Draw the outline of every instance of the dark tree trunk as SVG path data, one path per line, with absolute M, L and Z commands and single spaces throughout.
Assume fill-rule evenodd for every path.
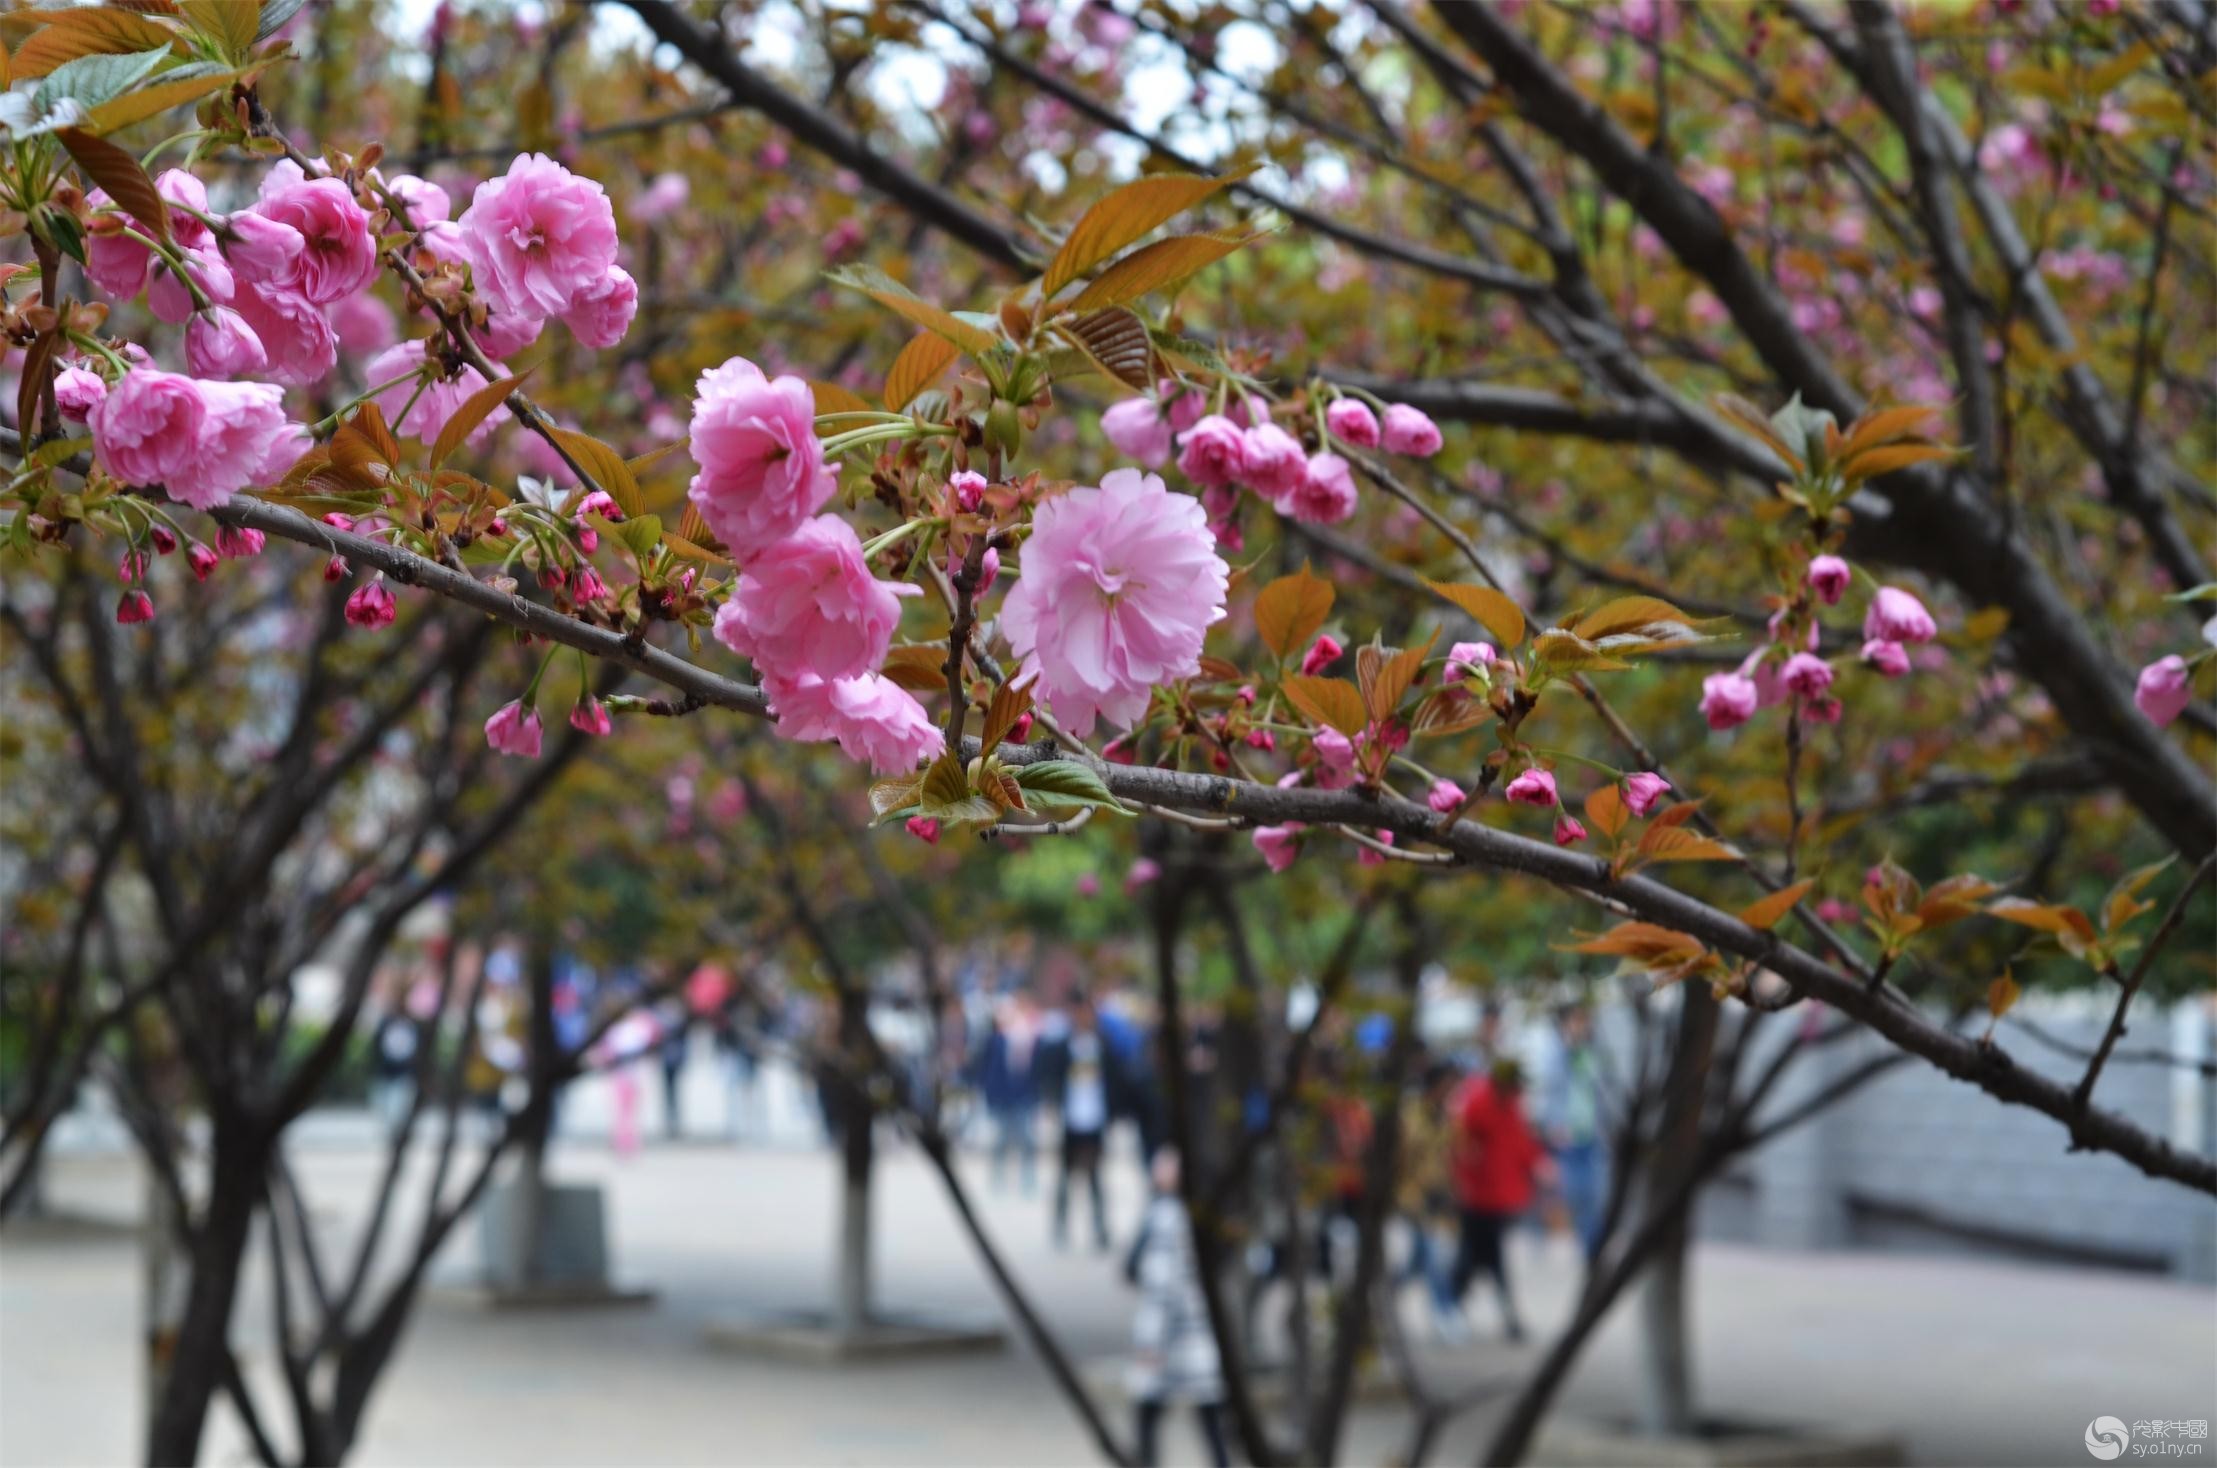
M 1661 1236 L 1641 1294 L 1642 1426 L 1652 1436 L 1685 1436 L 1693 1430 L 1696 1417 L 1687 1321 L 1688 1211 L 1681 1211 Z M 1643 1187 L 1650 1213 L 1679 1192 L 1698 1166 L 1710 1068 L 1721 1010 L 1709 989 L 1699 984 L 1684 985 L 1674 1052 L 1664 1098 L 1660 1132 L 1651 1151 Z
M 208 1200 L 192 1252 L 191 1285 L 174 1340 L 150 1342 L 150 1349 L 166 1359 L 166 1374 L 149 1429 L 147 1456 L 151 1468 L 182 1468 L 196 1462 L 210 1401 L 222 1386 L 228 1350 L 228 1329 L 268 1158 L 268 1139 L 250 1131 L 242 1121 L 219 1119 L 215 1131 Z
M 843 1064 L 829 1083 L 840 1089 L 842 1160 L 840 1236 L 833 1306 L 834 1327 L 842 1334 L 858 1333 L 869 1325 L 871 1314 L 870 1245 L 871 1181 L 873 1158 L 873 1117 L 868 1093 L 856 1080 L 867 1063 L 868 1041 L 867 997 L 850 985 L 839 992 L 839 1036 Z

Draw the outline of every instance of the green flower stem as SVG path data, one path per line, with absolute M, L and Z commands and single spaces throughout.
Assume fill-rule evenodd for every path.
M 862 553 L 865 562 L 871 561 L 880 553 L 920 530 L 938 525 L 939 521 L 931 519 L 912 520 L 883 533 L 864 544 Z
M 367 388 L 310 426 L 310 434 L 319 440 L 336 428 L 340 419 L 347 413 L 364 402 L 380 395 L 412 379 L 421 377 L 423 369 L 419 367 Z M 417 399 L 412 395 L 407 406 L 412 407 Z M 400 417 L 404 419 L 408 411 L 405 407 Z M 418 394 L 423 390 L 419 382 Z
M 156 252 L 185 286 L 196 310 L 209 310 L 212 303 L 199 285 L 184 267 L 181 257 L 171 245 L 126 226 L 121 232 L 125 237 L 138 241 Z

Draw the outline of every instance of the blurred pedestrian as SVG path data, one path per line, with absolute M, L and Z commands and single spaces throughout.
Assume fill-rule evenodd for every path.
M 1201 1291 L 1190 1220 L 1179 1194 L 1179 1160 L 1174 1148 L 1157 1151 L 1152 1168 L 1153 1192 L 1126 1266 L 1127 1277 L 1141 1295 L 1133 1324 L 1134 1357 L 1129 1385 L 1136 1406 L 1137 1464 L 1150 1468 L 1159 1461 L 1159 1428 L 1168 1405 L 1191 1404 L 1196 1412 L 1211 1462 L 1221 1468 L 1230 1463 L 1222 1421 L 1223 1384 L 1220 1360 Z
M 1409 1249 L 1395 1283 L 1395 1297 L 1410 1283 L 1423 1282 L 1430 1300 L 1435 1331 L 1442 1340 L 1458 1344 L 1469 1339 L 1469 1328 L 1454 1289 L 1450 1251 L 1439 1240 L 1441 1222 L 1454 1216 L 1454 1187 L 1451 1169 L 1455 1129 L 1451 1107 L 1460 1079 L 1458 1071 L 1442 1061 L 1427 1069 L 1423 1088 L 1403 1100 L 1401 1119 L 1401 1167 L 1395 1202 L 1409 1236 Z
M 997 1189 L 1003 1183 L 1005 1167 L 1011 1155 L 1016 1159 L 1021 1189 L 1027 1196 L 1036 1190 L 1034 1120 L 1041 1093 L 1037 1069 L 1039 1028 L 1037 1016 L 1028 997 L 1018 993 L 1004 999 L 994 1012 L 992 1029 L 983 1046 L 977 1064 L 977 1087 L 993 1124 L 990 1180 Z
M 1490 1073 L 1465 1082 L 1456 1105 L 1455 1183 L 1460 1214 L 1460 1235 L 1451 1284 L 1456 1301 L 1463 1301 L 1474 1277 L 1482 1271 L 1494 1282 L 1509 1341 L 1520 1341 L 1524 1333 L 1511 1288 L 1504 1245 L 1508 1225 L 1531 1207 L 1538 1181 L 1552 1171 L 1544 1150 L 1526 1118 L 1522 1106 L 1523 1076 L 1515 1060 L 1498 1061 Z
M 1540 1131 L 1556 1166 L 1563 1202 L 1585 1258 L 1591 1261 L 1600 1250 L 1608 1192 L 1608 1155 L 1603 1132 L 1598 1058 L 1592 1040 L 1592 1016 L 1585 1004 L 1573 1002 L 1558 1009 L 1553 1033 L 1539 1051 L 1535 1106 Z
M 1070 1000 L 1067 1032 L 1039 1047 L 1044 1090 L 1054 1101 L 1061 1124 L 1060 1166 L 1054 1199 L 1053 1236 L 1058 1247 L 1067 1243 L 1069 1195 L 1074 1181 L 1083 1183 L 1090 1192 L 1095 1247 L 1105 1253 L 1110 1245 L 1101 1169 L 1107 1127 L 1125 1089 L 1121 1061 L 1100 1032 L 1097 1013 L 1089 996 L 1080 991 Z

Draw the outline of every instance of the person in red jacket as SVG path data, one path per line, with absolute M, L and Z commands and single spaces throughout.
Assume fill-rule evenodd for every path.
M 1471 1078 L 1455 1096 L 1453 1173 L 1460 1214 L 1460 1237 L 1450 1285 L 1457 1300 L 1462 1300 L 1478 1271 L 1489 1274 L 1498 1292 L 1508 1340 L 1521 1340 L 1524 1334 L 1510 1287 L 1503 1244 L 1507 1227 L 1533 1204 L 1537 1184 L 1552 1166 L 1540 1141 L 1526 1118 L 1522 1104 L 1523 1077 L 1514 1060 L 1502 1060 L 1488 1076 Z

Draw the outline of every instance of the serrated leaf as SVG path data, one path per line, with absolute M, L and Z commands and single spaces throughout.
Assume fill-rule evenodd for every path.
M 1076 314 L 1130 302 L 1153 292 L 1170 288 L 1252 242 L 1254 235 L 1200 234 L 1171 237 L 1134 251 L 1108 267 L 1071 302 L 1068 309 Z
M 35 414 L 54 363 L 58 357 L 62 338 L 58 329 L 48 329 L 37 336 L 26 354 L 19 380 L 16 422 L 27 430 L 35 421 Z
M 1990 982 L 1987 993 L 1987 1004 L 1991 1017 L 1996 1020 L 2006 1015 L 2014 1006 L 2021 996 L 2021 988 L 2014 979 L 2012 970 L 2005 969 L 2005 973 Z
M 1014 726 L 1033 705 L 1034 692 L 1030 682 L 1019 683 L 1012 680 L 1000 684 L 988 707 L 980 735 L 981 747 L 989 752 L 1000 745 Z
M 226 59 L 243 60 L 256 42 L 260 17 L 259 0 L 178 0 L 180 13 L 193 28 L 216 45 Z
M 1667 601 L 1651 596 L 1631 596 L 1613 600 L 1580 617 L 1570 625 L 1570 630 L 1582 639 L 1597 643 L 1603 638 L 1639 633 L 1658 625 L 1690 626 L 1695 620 Z
M 194 102 L 233 83 L 246 74 L 245 70 L 226 70 L 208 74 L 165 80 L 112 99 L 92 109 L 83 121 L 84 131 L 106 135 L 179 106 Z
M 34 96 L 34 112 L 48 114 L 59 101 L 72 100 L 88 110 L 121 96 L 172 59 L 173 52 L 166 46 L 125 55 L 88 55 L 63 63 L 46 76 Z
M 47 77 L 69 62 L 89 57 L 142 54 L 158 48 L 166 55 L 179 38 L 175 32 L 153 19 L 117 9 L 103 7 L 46 11 L 47 23 L 24 42 L 11 58 L 12 73 L 15 78 Z
M 1445 737 L 1476 727 L 1492 714 L 1490 705 L 1459 688 L 1434 690 L 1425 698 L 1410 717 L 1409 726 L 1413 734 Z
M 1534 658 L 1556 673 L 1622 670 L 1630 665 L 1566 629 L 1557 627 L 1543 630 L 1533 642 Z
M 999 342 L 997 335 L 919 297 L 903 285 L 870 266 L 851 266 L 830 272 L 828 278 L 835 283 L 861 292 L 918 326 L 940 335 L 964 351 L 976 354 L 990 350 Z
M 643 560 L 662 539 L 662 521 L 658 515 L 644 514 L 615 523 L 612 531 L 632 552 L 635 557 Z
M 465 400 L 441 429 L 431 449 L 428 463 L 435 470 L 513 393 L 519 389 L 535 369 L 535 365 L 523 372 L 480 387 Z
M 1327 620 L 1337 592 L 1328 580 L 1315 576 L 1306 563 L 1300 571 L 1273 580 L 1258 593 L 1254 608 L 1258 632 L 1267 647 L 1282 660 L 1307 645 Z
M 943 693 L 948 689 L 945 668 L 947 652 L 943 645 L 921 643 L 899 645 L 890 649 L 880 670 L 882 675 L 910 692 Z
M 1078 276 L 1171 219 L 1192 208 L 1245 175 L 1244 171 L 1216 179 L 1172 172 L 1140 178 L 1113 191 L 1086 209 L 1049 264 L 1041 282 L 1041 300 L 1049 300 Z
M 2090 943 L 2096 936 L 2092 922 L 2075 907 L 2045 904 L 2021 898 L 2005 897 L 1989 905 L 1985 910 L 1992 916 L 2020 925 L 2075 940 L 2081 944 Z
M 958 347 L 940 335 L 927 331 L 911 339 L 898 355 L 888 372 L 884 389 L 884 402 L 888 410 L 898 412 L 904 408 L 959 356 Z
M 1738 915 L 1748 926 L 1764 931 L 1772 929 L 1801 899 L 1814 885 L 1814 879 L 1804 879 L 1770 894 L 1741 909 Z
M 626 517 L 636 517 L 644 513 L 643 494 L 624 457 L 604 442 L 584 433 L 557 428 L 552 430 L 553 437 L 603 490 L 607 491 L 622 509 Z
M 1355 686 L 1343 679 L 1303 675 L 1294 675 L 1285 679 L 1282 688 L 1289 701 L 1313 722 L 1331 727 L 1352 739 L 1362 732 L 1367 722 L 1367 715 L 1361 695 Z
M 290 20 L 305 4 L 307 0 L 262 0 L 254 40 L 258 44 L 269 39 Z
M 1718 861 L 1735 859 L 1736 853 L 1729 847 L 1702 834 L 1679 827 L 1650 824 L 1636 847 L 1642 857 L 1651 862 Z
M 1841 476 L 1851 482 L 1878 477 L 1921 462 L 1956 457 L 1956 451 L 1942 445 L 1905 443 L 1875 448 L 1857 454 L 1839 465 Z
M 1016 767 L 1015 779 L 1035 805 L 1101 808 L 1127 814 L 1129 810 L 1113 794 L 1095 771 L 1087 765 L 1072 760 L 1047 760 Z
M 1525 620 L 1522 611 L 1511 598 L 1493 588 L 1466 583 L 1441 583 L 1425 578 L 1425 585 L 1435 593 L 1458 607 L 1490 631 L 1505 650 L 1515 647 L 1524 640 Z
M 2113 932 L 2125 923 L 2151 909 L 2154 904 L 2140 900 L 2139 895 L 2153 879 L 2169 867 L 2175 859 L 2175 855 L 2130 873 L 2116 884 L 2105 899 L 2102 910 L 2102 925 L 2105 931 Z
M 1436 631 L 1423 647 L 1408 649 L 1381 649 L 1377 658 L 1367 663 L 1364 658 L 1358 657 L 1358 687 L 1372 722 L 1382 724 L 1394 713 L 1418 674 L 1437 637 Z
M 714 565 L 728 568 L 735 564 L 730 558 L 688 537 L 675 533 L 666 533 L 662 538 L 662 543 L 674 554 L 684 559 L 698 563 Z
M 1976 904 L 1996 890 L 1994 884 L 1977 875 L 1965 874 L 1940 881 L 1924 893 L 1915 910 L 1922 927 L 1928 929 L 1945 925 L 1973 915 L 1979 910 Z
M 163 244 L 171 242 L 167 204 L 142 166 L 131 153 L 81 128 L 62 128 L 55 134 L 87 177 L 106 191 L 114 202 Z
M 1605 837 L 1613 839 L 1625 829 L 1631 817 L 1619 787 L 1613 783 L 1598 788 L 1589 794 L 1584 803 L 1584 811 L 1593 829 Z
M 869 787 L 868 798 L 877 819 L 883 820 L 898 811 L 915 805 L 919 802 L 922 783 L 921 775 L 877 781 Z
M 1103 370 L 1126 385 L 1142 391 L 1152 389 L 1156 379 L 1153 344 L 1144 322 L 1134 313 L 1125 307 L 1112 307 L 1067 321 L 1061 329 Z

